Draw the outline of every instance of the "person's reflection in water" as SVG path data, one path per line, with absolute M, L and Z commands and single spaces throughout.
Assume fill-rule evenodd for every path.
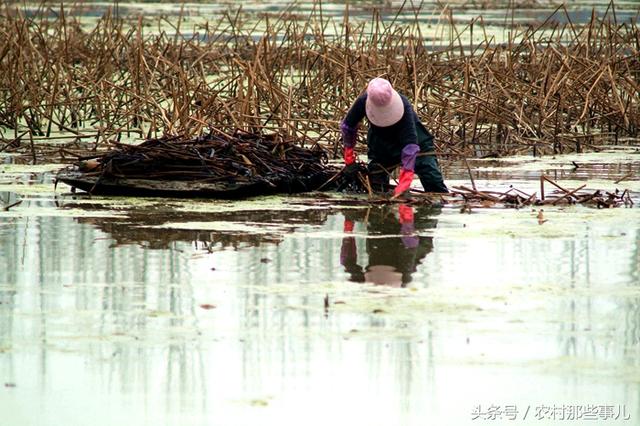
M 340 256 L 340 261 L 350 276 L 350 281 L 405 287 L 411 280 L 413 274 L 426 255 L 433 250 L 433 237 L 416 235 L 419 231 L 437 226 L 437 220 L 433 218 L 440 210 L 432 207 L 417 207 L 415 214 L 413 207 L 403 204 L 398 206 L 373 207 L 366 210 L 357 210 L 345 211 L 344 231 L 347 235 L 343 238 Z M 367 227 L 366 250 L 368 257 L 368 264 L 365 268 L 358 262 L 356 238 L 352 233 L 356 221 L 364 221 Z

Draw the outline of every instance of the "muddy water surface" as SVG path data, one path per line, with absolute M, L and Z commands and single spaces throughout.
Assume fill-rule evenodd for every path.
M 640 422 L 640 208 L 600 210 L 583 207 L 545 207 L 543 224 L 538 223 L 538 209 L 477 209 L 468 214 L 451 207 L 413 209 L 413 213 L 389 207 L 342 204 L 340 196 L 268 197 L 239 202 L 88 197 L 51 184 L 55 166 L 0 165 L 0 199 L 4 205 L 23 202 L 0 214 L 0 397 L 1 425 L 318 424 L 424 425 L 501 424 L 489 416 L 490 406 L 498 407 L 504 424 L 553 424 L 552 418 L 594 405 L 599 424 Z M 519 159 L 484 160 L 472 165 L 478 187 L 505 187 L 515 182 L 521 189 L 536 191 L 539 173 L 553 174 L 567 188 L 585 179 L 600 189 L 632 189 L 638 202 L 640 157 L 632 148 L 607 154 L 549 158 L 532 162 Z M 448 185 L 469 184 L 464 171 L 447 165 Z M 613 182 L 630 173 L 636 174 L 618 184 Z

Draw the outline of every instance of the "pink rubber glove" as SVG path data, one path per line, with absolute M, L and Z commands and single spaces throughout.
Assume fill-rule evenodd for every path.
M 409 223 L 413 224 L 414 220 L 414 214 L 413 207 L 405 204 L 400 204 L 398 207 L 399 216 L 399 220 L 400 224 L 409 224 Z
M 354 222 L 348 219 L 345 219 L 343 226 L 343 230 L 345 233 L 349 233 L 353 231 L 354 227 Z
M 350 165 L 354 163 L 356 159 L 356 158 L 353 147 L 345 147 L 344 150 L 343 154 L 345 165 Z
M 413 171 L 402 168 L 400 174 L 399 178 L 399 182 L 394 191 L 394 198 L 401 195 L 410 188 L 412 182 L 414 177 L 414 173 Z
M 413 207 L 405 204 L 398 205 L 399 221 L 401 225 L 401 233 L 402 235 L 401 240 L 405 248 L 410 249 L 416 248 L 419 244 L 419 239 L 417 235 L 415 235 L 414 218 L 414 214 Z

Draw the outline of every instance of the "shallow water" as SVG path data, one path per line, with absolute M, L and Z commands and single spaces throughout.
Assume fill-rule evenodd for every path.
M 577 0 L 565 3 L 565 9 L 557 10 L 559 3 L 546 1 L 461 1 L 445 2 L 429 0 L 418 2 L 409 2 L 401 0 L 345 1 L 336 0 L 290 2 L 291 0 L 238 2 L 234 0 L 225 1 L 180 3 L 150 1 L 126 2 L 82 2 L 64 4 L 65 15 L 79 18 L 81 25 L 88 30 L 94 28 L 99 20 L 109 12 L 114 16 L 129 20 L 132 25 L 137 26 L 137 16 L 149 18 L 144 30 L 146 35 L 162 33 L 174 35 L 178 26 L 183 37 L 204 40 L 204 27 L 212 27 L 221 22 L 220 31 L 229 34 L 226 22 L 233 18 L 244 35 L 253 37 L 255 42 L 264 35 L 265 25 L 264 17 L 269 16 L 272 23 L 283 17 L 304 22 L 311 20 L 316 23 L 322 21 L 325 27 L 323 33 L 325 37 L 345 36 L 341 27 L 345 20 L 348 2 L 349 22 L 353 25 L 365 24 L 363 30 L 371 31 L 372 13 L 375 9 L 384 25 L 417 25 L 426 41 L 425 46 L 430 49 L 447 48 L 458 36 L 463 44 L 499 43 L 519 41 L 522 35 L 520 25 L 540 24 L 552 15 L 550 21 L 563 25 L 569 23 L 580 25 L 590 22 L 593 11 L 598 19 L 608 17 L 620 23 L 628 23 L 639 18 L 639 14 L 636 0 L 615 0 L 615 17 L 608 0 Z M 52 18 L 60 15 L 59 7 L 44 10 L 39 2 L 25 2 L 20 6 L 27 16 L 37 16 L 41 13 Z M 476 34 L 474 38 L 466 26 L 475 20 Z M 451 20 L 456 24 L 457 36 L 450 26 Z M 478 18 L 482 18 L 483 31 L 479 26 Z M 516 29 L 508 30 L 512 24 Z M 281 35 L 275 39 L 281 41 Z
M 538 224 L 537 209 L 477 209 L 466 215 L 453 208 L 414 208 L 414 221 L 400 224 L 398 207 L 341 206 L 339 197 L 269 197 L 237 202 L 90 197 L 71 194 L 61 185 L 54 194 L 51 173 L 57 166 L 0 165 L 0 199 L 4 205 L 22 200 L 21 204 L 0 213 L 0 409 L 3 425 L 225 424 L 342 424 L 405 425 L 512 424 L 552 424 L 551 417 L 580 410 L 582 421 L 595 416 L 594 424 L 636 424 L 640 418 L 640 208 L 599 210 L 585 207 L 545 207 L 545 223 Z M 590 168 L 590 183 L 605 189 L 629 187 L 638 201 L 640 157 L 629 149 L 606 156 L 561 156 L 538 161 L 537 167 L 516 157 L 474 167 L 477 187 L 501 187 L 517 181 L 518 188 L 535 191 L 539 173 L 567 172 L 558 181 L 569 187 L 583 177 L 571 176 L 564 164 L 607 164 L 607 174 Z M 448 185 L 469 184 L 454 164 L 446 164 Z M 490 405 L 499 406 L 503 421 L 489 419 Z M 494 179 L 482 173 L 513 175 L 515 180 Z M 629 170 L 637 172 L 628 181 L 612 184 Z

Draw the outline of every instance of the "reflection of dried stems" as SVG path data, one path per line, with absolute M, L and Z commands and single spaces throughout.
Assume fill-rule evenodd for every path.
M 196 26 L 191 33 L 174 25 L 175 35 L 149 33 L 149 20 L 124 21 L 107 12 L 90 31 L 83 28 L 78 20 L 63 9 L 51 18 L 44 9 L 29 18 L 12 5 L 3 2 L 0 27 L 0 126 L 14 130 L 14 140 L 26 129 L 32 137 L 49 138 L 55 129 L 83 138 L 95 138 L 97 147 L 105 141 L 133 135 L 150 138 L 159 134 L 196 135 L 209 126 L 232 134 L 236 128 L 252 132 L 275 132 L 300 141 L 333 145 L 339 140 L 338 121 L 371 77 L 384 74 L 412 101 L 428 128 L 435 133 L 439 154 L 482 156 L 515 153 L 553 153 L 586 150 L 614 137 L 637 137 L 640 126 L 640 55 L 637 44 L 639 33 L 636 21 L 619 24 L 611 10 L 600 19 L 594 14 L 585 25 L 574 24 L 563 5 L 553 12 L 566 24 L 555 23 L 551 18 L 536 27 L 511 28 L 508 43 L 498 44 L 486 34 L 482 16 L 459 28 L 449 13 L 450 39 L 447 46 L 427 45 L 419 20 L 421 5 L 412 10 L 415 19 L 391 25 L 375 10 L 370 20 L 345 20 L 335 25 L 336 36 L 329 36 L 321 4 L 316 4 L 309 19 L 300 20 L 286 12 L 258 23 L 263 32 L 256 34 L 256 24 L 244 22 L 239 13 L 229 13 L 215 25 Z M 484 35 L 480 43 L 462 43 L 470 35 Z
M 11 208 L 16 206 L 22 203 L 22 200 L 20 200 L 4 207 L 3 210 L 5 211 L 9 211 Z

